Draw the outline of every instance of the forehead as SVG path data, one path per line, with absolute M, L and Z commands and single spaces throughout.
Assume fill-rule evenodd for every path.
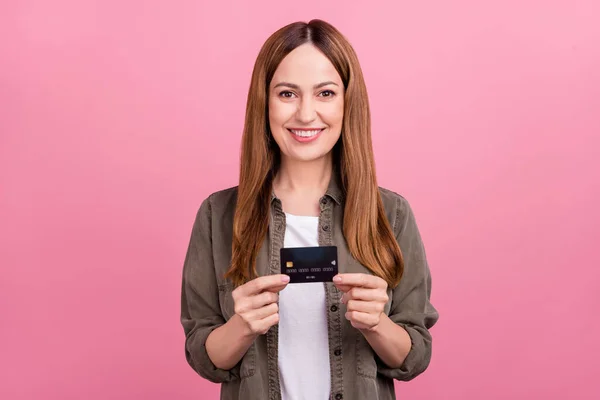
M 330 61 L 321 51 L 311 44 L 305 44 L 296 48 L 285 57 L 278 66 L 272 79 L 271 86 L 283 81 L 296 84 L 302 86 L 306 85 L 311 87 L 315 84 L 325 81 L 330 80 L 341 85 L 341 78 L 333 65 Z

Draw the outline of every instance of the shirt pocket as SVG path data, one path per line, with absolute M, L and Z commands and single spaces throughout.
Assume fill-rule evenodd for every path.
M 235 313 L 234 303 L 232 295 L 233 289 L 233 284 L 230 282 L 226 282 L 219 285 L 218 289 L 219 295 L 219 301 L 223 318 L 227 321 L 232 318 Z M 240 378 L 246 378 L 254 375 L 256 368 L 256 342 L 257 338 L 249 348 L 243 357 L 240 364 Z

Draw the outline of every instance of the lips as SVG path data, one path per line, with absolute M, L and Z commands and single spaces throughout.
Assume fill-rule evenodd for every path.
M 325 129 L 325 128 L 308 129 L 304 128 L 302 129 L 288 128 L 288 132 L 289 131 L 293 134 L 299 137 L 305 138 L 309 138 L 313 137 L 317 135 Z
M 321 134 L 326 128 L 318 129 L 320 128 L 314 129 L 288 129 L 288 130 L 292 136 L 297 142 L 305 144 L 315 141 L 319 138 Z

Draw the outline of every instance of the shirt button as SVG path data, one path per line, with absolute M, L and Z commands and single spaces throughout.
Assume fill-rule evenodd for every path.
M 336 312 L 338 309 L 339 308 L 335 305 L 333 305 L 330 307 L 330 311 L 332 312 Z
M 334 352 L 334 355 L 339 357 L 341 354 L 342 353 L 340 349 L 336 349 Z
M 343 399 L 343 395 L 341 393 L 337 393 L 335 397 L 336 400 L 341 400 Z
M 321 199 L 320 202 L 322 205 L 326 205 L 327 204 L 327 200 L 325 197 Z
M 281 232 L 283 228 L 281 224 L 279 224 L 276 226 L 276 230 L 279 232 Z
M 321 228 L 325 231 L 329 231 L 330 228 L 329 225 L 325 225 Z

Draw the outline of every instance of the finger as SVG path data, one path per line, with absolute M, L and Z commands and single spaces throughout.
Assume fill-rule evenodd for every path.
M 279 313 L 274 313 L 262 319 L 257 320 L 253 320 L 249 322 L 249 326 L 252 333 L 259 334 L 263 334 L 267 333 L 270 328 L 275 324 L 279 322 Z
M 382 291 L 379 289 L 371 289 L 359 287 L 352 287 L 349 291 L 342 296 L 342 302 L 345 303 L 349 300 L 379 301 L 385 303 L 389 300 L 387 293 Z
M 268 288 L 263 291 L 267 292 L 278 293 L 285 288 L 288 284 L 289 283 L 283 283 L 279 286 L 276 286 Z
M 383 312 L 383 303 L 372 302 L 370 301 L 353 300 L 349 300 L 347 304 L 347 311 L 354 311 L 368 313 L 379 313 Z
M 266 306 L 247 312 L 244 316 L 246 320 L 251 321 L 256 321 L 261 320 L 270 316 L 274 314 L 277 314 L 279 309 L 277 303 L 272 303 Z
M 241 297 L 241 295 L 235 295 L 234 300 L 235 312 L 239 314 L 251 311 L 272 303 L 276 303 L 279 298 L 279 294 L 266 291 L 255 295 Z
M 269 291 L 265 291 L 250 298 L 250 301 L 252 309 L 258 309 L 262 307 L 278 301 L 279 295 L 275 293 Z
M 379 320 L 379 315 L 377 315 L 366 313 L 354 311 L 350 311 L 345 314 L 346 319 L 350 321 L 355 328 L 361 329 L 365 329 L 370 328 L 378 324 Z
M 289 281 L 289 276 L 282 274 L 273 275 L 263 276 L 256 278 L 242 286 L 246 295 L 250 295 L 257 294 L 268 289 L 273 289 L 281 286 L 285 286 Z
M 371 330 L 373 326 L 374 325 L 369 325 L 361 323 L 354 321 L 349 321 L 351 322 L 351 326 L 357 329 L 362 330 Z
M 269 329 L 270 327 L 278 323 L 279 321 L 279 313 L 275 313 L 261 320 L 261 323 L 267 328 L 263 330 L 265 334 Z
M 387 287 L 387 283 L 382 279 L 376 276 L 368 274 L 360 273 L 347 273 L 343 274 L 339 274 L 334 277 L 334 282 L 341 285 L 345 285 L 361 287 L 372 288 L 372 289 L 379 288 Z

